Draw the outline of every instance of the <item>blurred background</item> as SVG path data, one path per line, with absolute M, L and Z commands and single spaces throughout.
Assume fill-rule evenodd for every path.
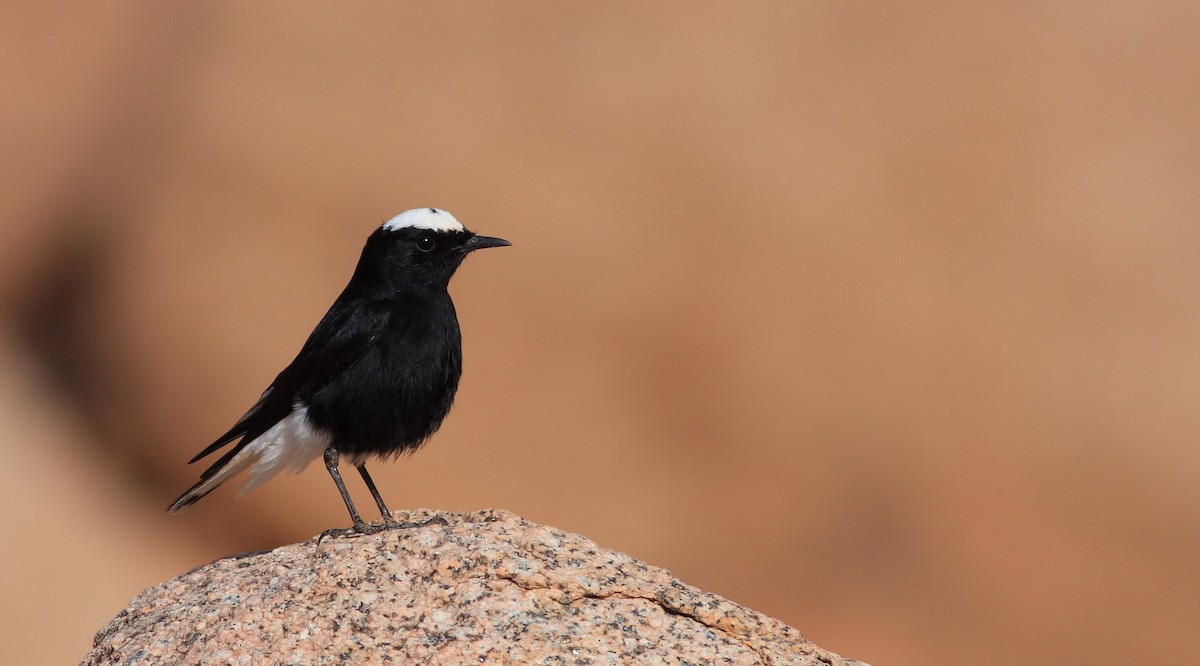
M 393 508 L 508 509 L 664 566 L 688 582 L 784 620 L 827 649 L 880 665 L 1197 662 L 1200 614 L 1200 90 L 1199 5 L 1184 1 L 1116 4 L 608 3 L 380 3 L 346 8 L 324 4 L 49 3 L 5 7 L 0 25 L 0 491 L 5 509 L 2 586 L 4 663 L 75 663 L 100 627 L 142 589 L 222 556 L 299 541 L 348 520 L 322 465 L 276 480 L 237 501 L 229 485 L 178 517 L 162 511 L 202 470 L 185 461 L 230 426 L 295 353 L 349 277 L 367 234 L 399 210 L 443 206 L 476 231 L 513 240 L 514 248 L 472 256 L 451 285 L 464 330 L 465 374 L 454 413 L 421 454 L 372 469 Z

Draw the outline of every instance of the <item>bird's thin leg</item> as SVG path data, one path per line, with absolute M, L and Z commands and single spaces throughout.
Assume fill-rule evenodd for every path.
M 391 512 L 386 505 L 380 493 L 365 467 L 365 462 L 355 462 L 355 466 L 373 497 L 386 524 L 390 527 L 394 527 L 400 525 L 399 521 L 395 520 Z
M 344 484 L 338 468 L 340 455 L 334 446 L 329 446 L 324 453 L 324 459 L 326 467 L 335 482 L 353 521 L 353 530 L 360 532 L 369 532 L 369 527 L 361 518 Z
M 423 527 L 433 523 L 448 525 L 446 519 L 440 516 L 436 516 L 428 520 L 415 522 L 402 522 L 395 519 L 385 503 L 368 473 L 363 462 L 355 464 L 365 483 L 371 492 L 384 519 L 386 526 L 392 528 L 408 528 Z

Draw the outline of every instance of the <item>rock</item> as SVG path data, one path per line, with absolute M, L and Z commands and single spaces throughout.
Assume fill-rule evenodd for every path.
M 419 527 L 387 530 L 371 535 L 319 537 L 277 549 L 219 560 L 144 591 L 97 635 L 83 665 L 221 664 L 469 663 L 622 664 L 633 662 L 707 664 L 857 664 L 807 642 L 796 629 L 715 595 L 687 586 L 665 571 L 571 533 L 540 525 L 501 510 L 467 514 L 425 511 L 396 514 L 401 521 L 441 520 Z

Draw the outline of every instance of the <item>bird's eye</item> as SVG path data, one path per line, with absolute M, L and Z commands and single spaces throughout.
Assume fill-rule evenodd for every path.
M 416 243 L 418 250 L 424 253 L 429 253 L 436 247 L 436 240 L 431 236 L 423 236 L 418 239 Z

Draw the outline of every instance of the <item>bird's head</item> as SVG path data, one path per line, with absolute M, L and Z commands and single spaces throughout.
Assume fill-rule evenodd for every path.
M 467 229 L 449 212 L 434 208 L 418 208 L 403 212 L 387 221 L 371 235 L 367 242 L 355 274 L 356 279 L 380 282 L 383 287 L 393 289 L 445 286 L 468 253 L 479 249 L 508 246 L 509 242 L 503 239 L 477 235 Z

